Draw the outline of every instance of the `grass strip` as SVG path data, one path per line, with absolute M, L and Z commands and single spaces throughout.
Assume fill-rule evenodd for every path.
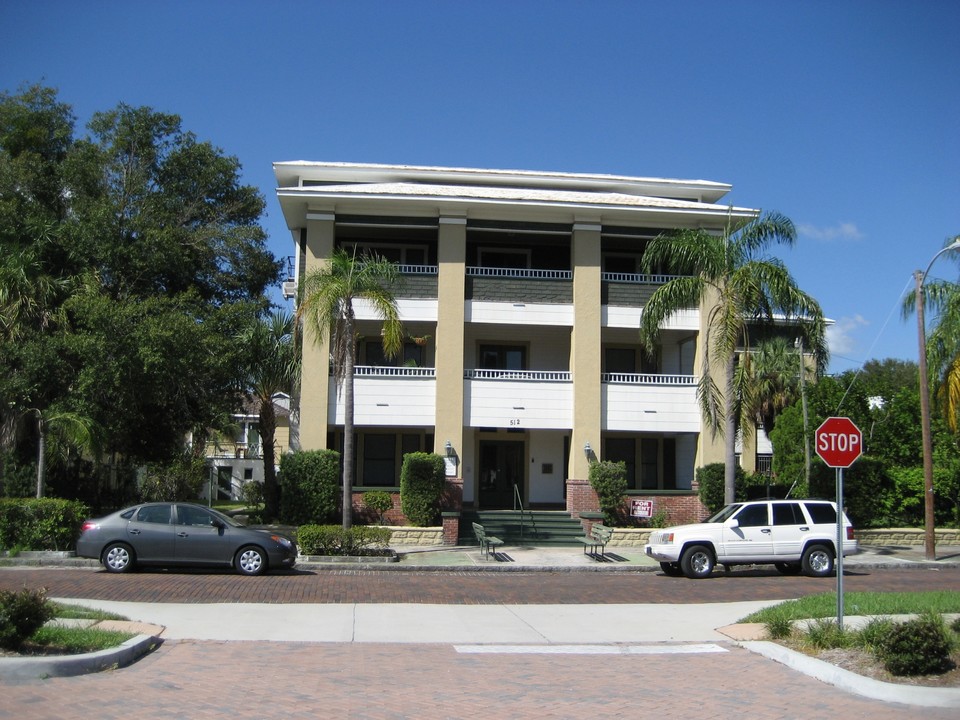
M 871 592 L 854 592 L 844 593 L 844 614 L 869 616 L 878 615 L 919 614 L 929 611 L 937 613 L 960 613 L 960 592 L 950 591 L 930 591 L 926 592 L 899 592 L 893 593 Z M 745 617 L 740 622 L 755 623 L 764 623 L 772 621 L 812 619 L 836 616 L 837 597 L 835 592 L 826 592 L 789 601 L 760 610 Z
M 69 628 L 54 626 L 45 626 L 36 632 L 21 648 L 21 653 L 30 654 L 77 654 L 97 651 L 116 647 L 137 635 L 134 633 L 105 630 L 94 627 L 84 628 Z

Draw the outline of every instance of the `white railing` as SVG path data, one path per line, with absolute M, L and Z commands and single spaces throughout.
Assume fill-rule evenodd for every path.
M 370 366 L 354 366 L 354 377 L 435 377 L 436 372 L 435 368 L 429 367 L 416 367 Z
M 537 371 L 492 369 L 470 369 L 464 371 L 464 378 L 476 380 L 501 380 L 547 382 L 569 382 L 572 374 L 568 371 Z
M 602 281 L 609 282 L 617 282 L 635 284 L 652 284 L 661 285 L 679 276 L 655 274 L 617 273 L 603 272 L 601 276 Z
M 525 269 L 485 267 L 466 267 L 466 276 L 479 277 L 495 277 L 506 278 L 529 279 L 572 280 L 572 271 L 560 270 Z
M 434 265 L 404 265 L 406 264 L 397 266 L 399 273 L 403 275 L 416 275 L 420 274 L 429 275 L 434 275 L 438 274 L 438 267 Z
M 602 373 L 600 382 L 610 384 L 621 384 L 673 386 L 689 386 L 698 384 L 698 378 L 692 375 L 648 374 L 625 373 Z

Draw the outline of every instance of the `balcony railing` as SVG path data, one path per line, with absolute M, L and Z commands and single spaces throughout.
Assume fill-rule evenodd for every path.
M 698 384 L 698 377 L 691 375 L 636 373 L 602 373 L 600 382 L 608 384 L 657 385 L 664 386 L 689 386 Z
M 464 371 L 464 379 L 489 380 L 499 380 L 545 382 L 569 382 L 572 374 L 568 371 L 538 371 L 494 369 L 470 369 Z
M 367 366 L 362 365 L 354 367 L 354 377 L 426 377 L 433 378 L 436 374 L 435 368 L 425 367 L 411 367 L 403 366 L 399 367 L 387 366 Z

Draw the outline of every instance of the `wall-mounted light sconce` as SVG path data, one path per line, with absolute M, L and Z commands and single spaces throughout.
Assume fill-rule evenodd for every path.
M 587 459 L 591 459 L 592 448 L 588 440 L 584 445 L 584 453 Z
M 446 457 L 454 457 L 454 450 L 451 441 L 447 440 L 445 444 Z

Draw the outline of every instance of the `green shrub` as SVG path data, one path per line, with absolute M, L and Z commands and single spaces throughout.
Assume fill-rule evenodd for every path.
M 696 478 L 699 485 L 698 493 L 700 500 L 708 509 L 711 515 L 715 513 L 724 507 L 724 483 L 725 467 L 723 463 L 713 463 L 696 469 Z M 735 470 L 736 495 L 735 499 L 739 501 L 745 499 L 745 480 L 746 476 L 742 468 L 737 466 Z
M 860 647 L 869 652 L 876 654 L 882 646 L 882 644 L 894 627 L 894 622 L 888 618 L 881 617 L 871 619 L 865 626 L 856 633 L 856 644 Z
M 624 513 L 624 502 L 626 495 L 627 487 L 625 462 L 600 461 L 591 463 L 589 469 L 589 481 L 592 488 L 597 494 L 600 510 L 604 515 L 604 522 L 609 526 L 616 526 L 622 524 L 622 517 Z
M 813 647 L 819 650 L 850 647 L 853 643 L 853 637 L 846 629 L 842 629 L 834 619 L 821 618 L 811 622 L 807 628 L 805 634 L 807 642 Z
M 941 615 L 934 613 L 927 613 L 921 616 L 895 626 L 880 644 L 878 656 L 888 671 L 897 676 L 919 675 L 945 672 L 953 667 L 950 658 L 952 644 Z
M 416 452 L 404 455 L 401 473 L 400 490 L 402 511 L 412 526 L 424 527 L 438 524 L 440 516 L 440 500 L 445 484 L 445 461 L 440 455 L 428 453 Z
M 7 454 L 3 459 L 2 496 L 10 498 L 26 498 L 35 497 L 36 492 L 37 472 L 35 463 L 24 465 L 17 465 L 11 454 Z
M 785 613 L 780 613 L 773 616 L 764 623 L 768 634 L 771 639 L 782 639 L 790 636 L 793 629 L 793 622 L 790 616 Z
M 200 492 L 209 475 L 209 469 L 203 456 L 185 452 L 171 462 L 148 464 L 139 484 L 139 492 L 141 500 L 149 502 L 156 501 L 172 501 L 193 500 L 199 497 Z
M 281 490 L 280 515 L 282 522 L 296 525 L 332 522 L 338 516 L 340 500 L 340 454 L 332 450 L 317 450 L 283 454 L 280 459 L 280 471 L 279 478 Z
M 65 550 L 73 547 L 83 521 L 89 514 L 89 508 L 83 503 L 54 498 L 42 498 L 40 499 L 0 499 L 0 547 L 7 549 L 14 548 L 25 550 Z
M 248 481 L 243 484 L 241 491 L 241 496 L 245 505 L 250 508 L 258 508 L 264 504 L 264 498 L 263 483 L 256 481 Z
M 300 552 L 305 555 L 327 555 L 331 556 L 354 555 L 369 555 L 380 554 L 388 546 L 392 533 L 388 527 L 354 526 L 346 530 L 339 525 L 301 525 L 297 531 L 297 541 Z
M 54 616 L 54 610 L 46 599 L 45 590 L 32 591 L 24 589 L 18 592 L 0 591 L 0 647 L 9 650 L 16 650 L 49 620 Z
M 393 498 L 392 494 L 385 491 L 370 491 L 363 494 L 362 500 L 364 507 L 374 511 L 378 514 L 380 524 L 383 524 L 384 513 L 393 508 Z

